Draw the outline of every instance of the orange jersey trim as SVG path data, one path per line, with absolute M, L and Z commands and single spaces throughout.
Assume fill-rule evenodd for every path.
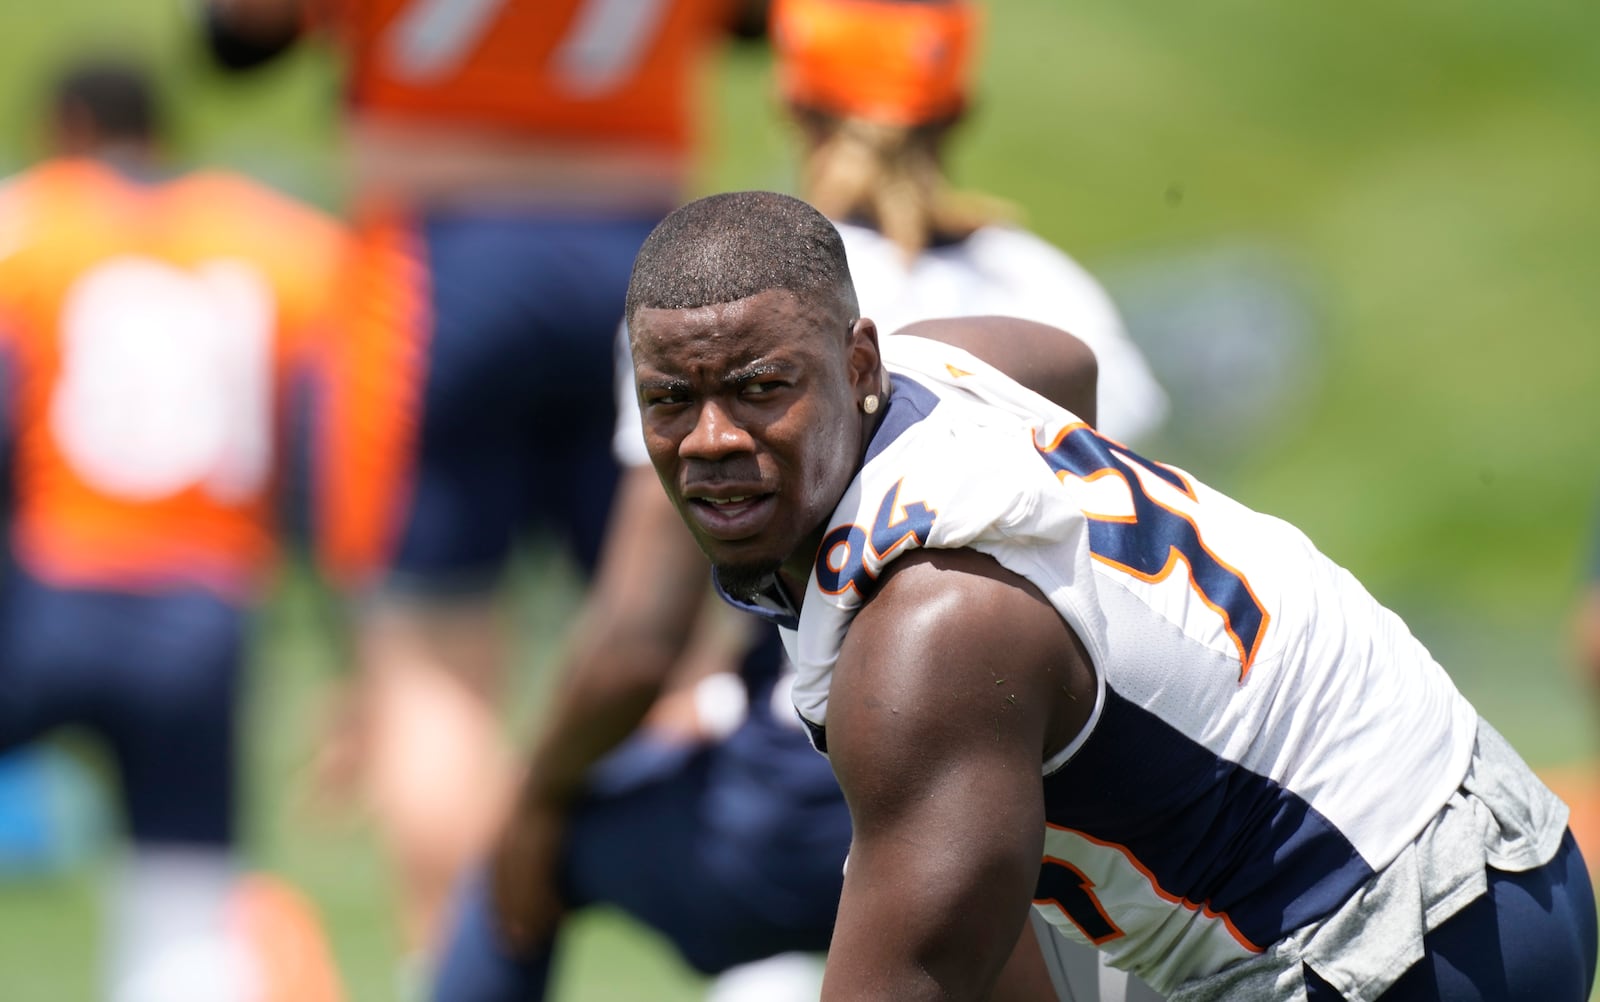
M 1124 845 L 1095 837 L 1079 830 L 1046 822 L 1046 827 L 1074 835 L 1096 845 L 1116 850 L 1147 880 L 1153 892 L 1165 901 L 1220 921 L 1231 937 L 1250 953 L 1263 953 L 1264 948 L 1252 942 L 1240 932 L 1226 913 L 1214 910 L 1205 902 L 1196 903 L 1182 896 L 1171 893 L 1161 886 L 1152 872 Z M 1046 856 L 1047 861 L 1055 858 Z
M 1098 896 L 1093 893 L 1094 883 L 1074 864 L 1046 853 L 1041 860 L 1044 865 L 1054 865 L 1067 870 L 1078 878 L 1079 886 L 1111 932 L 1100 936 L 1094 936 L 1080 924 L 1065 903 L 1055 898 L 1032 898 L 1034 905 L 1054 905 L 1095 946 L 1123 937 L 1125 933 L 1106 912 Z
M 1137 491 L 1158 507 L 1188 523 L 1193 530 L 1202 551 L 1239 581 L 1260 612 L 1261 621 L 1252 646 L 1247 646 L 1235 628 L 1230 612 L 1209 599 L 1197 582 L 1190 559 L 1175 547 L 1171 548 L 1164 566 L 1152 575 L 1092 551 L 1091 558 L 1147 583 L 1155 584 L 1166 580 L 1181 561 L 1187 570 L 1188 585 L 1202 603 L 1218 614 L 1237 651 L 1240 664 L 1239 684 L 1243 684 L 1258 655 L 1272 617 L 1242 571 L 1221 558 L 1206 542 L 1197 522 L 1187 514 L 1162 502 L 1140 486 L 1129 482 L 1121 470 L 1107 467 L 1082 477 L 1065 470 L 1056 472 L 1057 481 L 1065 482 L 1069 477 L 1089 484 L 1111 475 L 1122 481 L 1130 492 Z M 1076 422 L 1065 427 L 1053 437 L 1048 447 L 1039 447 L 1043 454 L 1059 447 L 1069 434 L 1080 429 L 1093 429 L 1086 422 Z M 1192 500 L 1199 501 L 1188 479 L 1167 464 L 1155 464 L 1167 470 L 1181 482 L 1174 488 Z M 1137 516 L 1108 515 L 1085 512 L 1085 517 L 1093 521 L 1110 523 L 1137 524 Z M 1107 438 L 1112 445 L 1121 445 Z

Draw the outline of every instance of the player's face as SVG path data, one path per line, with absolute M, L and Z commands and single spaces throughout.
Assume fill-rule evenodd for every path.
M 807 303 L 784 290 L 771 290 L 734 302 L 686 310 L 641 309 L 629 327 L 647 450 L 668 494 L 730 591 L 745 591 L 780 567 L 794 585 L 804 584 L 827 517 L 849 484 L 866 443 L 867 428 L 859 404 L 880 379 L 876 334 L 869 322 L 853 326 L 839 303 Z

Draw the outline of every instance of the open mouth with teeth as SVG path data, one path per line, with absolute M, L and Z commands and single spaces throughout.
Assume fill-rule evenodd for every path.
M 713 537 L 728 540 L 747 537 L 764 528 L 774 495 L 769 493 L 752 493 L 721 496 L 707 496 L 691 499 L 691 509 L 703 529 Z
M 732 495 L 725 497 L 706 497 L 694 499 L 695 504 L 709 507 L 718 511 L 730 511 L 762 500 L 771 496 L 763 494 L 749 494 L 745 495 Z

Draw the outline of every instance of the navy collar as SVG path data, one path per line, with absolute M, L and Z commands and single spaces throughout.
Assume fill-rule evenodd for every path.
M 712 578 L 714 587 L 718 595 L 723 601 L 737 609 L 772 623 L 783 629 L 795 630 L 799 629 L 799 613 L 774 575 L 763 584 L 761 591 L 753 602 L 734 597 L 725 590 L 713 568 Z

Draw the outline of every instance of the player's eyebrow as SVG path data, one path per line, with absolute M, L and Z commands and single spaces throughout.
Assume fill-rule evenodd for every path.
M 658 376 L 656 377 L 645 377 L 637 380 L 636 385 L 639 392 L 653 391 L 664 392 L 686 392 L 692 388 L 689 380 L 680 377 Z
M 717 381 L 724 390 L 733 390 L 746 383 L 768 377 L 788 374 L 794 367 L 787 363 L 769 360 L 760 360 L 729 371 Z M 652 392 L 663 393 L 688 393 L 693 391 L 693 382 L 683 377 L 662 375 L 641 377 L 636 382 L 637 392 L 642 393 Z
M 720 380 L 723 386 L 730 388 L 766 377 L 784 375 L 793 369 L 792 365 L 774 360 L 760 360 L 730 371 Z

